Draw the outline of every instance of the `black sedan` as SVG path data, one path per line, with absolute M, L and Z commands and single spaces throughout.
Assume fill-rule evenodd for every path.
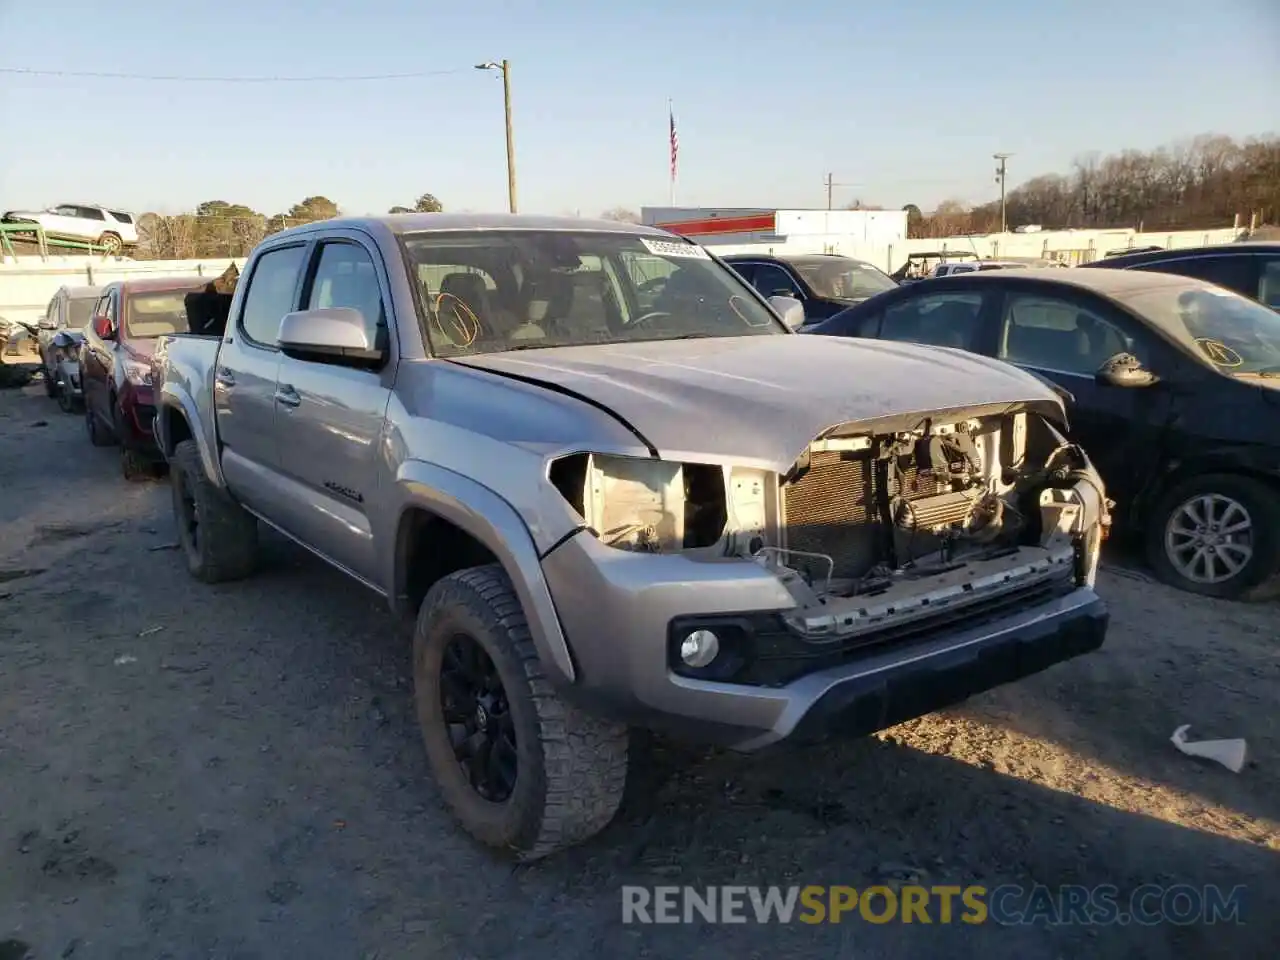
M 1118 269 L 1164 272 L 1201 279 L 1220 285 L 1257 300 L 1273 309 L 1280 310 L 1280 242 L 1254 241 L 1175 249 L 1148 249 L 1129 251 L 1086 264 L 1091 268 Z
M 977 273 L 927 280 L 877 296 L 812 328 L 812 335 L 857 336 L 931 344 L 981 353 L 1023 367 L 1068 392 L 1072 433 L 1090 454 L 1118 504 L 1117 525 L 1142 534 L 1150 563 L 1162 580 L 1191 591 L 1217 597 L 1259 599 L 1280 584 L 1280 314 L 1222 287 L 1177 275 L 1123 270 L 1031 269 Z
M 837 254 L 779 255 L 735 254 L 721 257 L 727 264 L 765 297 L 786 296 L 800 300 L 804 308 L 806 325 L 818 323 L 851 306 L 897 286 L 896 281 L 870 263 Z

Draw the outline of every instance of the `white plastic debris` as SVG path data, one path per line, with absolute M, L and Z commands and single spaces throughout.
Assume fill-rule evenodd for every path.
M 1177 749 L 1185 755 L 1204 758 L 1217 762 L 1233 772 L 1239 773 L 1245 765 L 1247 753 L 1246 741 L 1242 739 L 1220 739 L 1189 742 L 1185 733 L 1191 728 L 1188 724 L 1178 727 L 1172 734 L 1171 741 Z
M 128 654 L 123 654 L 115 658 L 114 663 L 115 665 L 119 666 L 137 662 L 137 658 L 135 656 Z

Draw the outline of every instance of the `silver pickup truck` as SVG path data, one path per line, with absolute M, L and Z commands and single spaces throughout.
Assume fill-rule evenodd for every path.
M 590 220 L 430 214 L 331 220 L 276 233 L 256 248 L 212 333 L 169 336 L 155 355 L 157 441 L 172 467 L 173 502 L 184 556 L 195 578 L 214 583 L 251 574 L 260 521 L 293 539 L 416 619 L 413 660 L 416 705 L 427 753 L 444 800 L 472 836 L 529 860 L 590 837 L 611 821 L 623 793 L 630 727 L 650 727 L 748 752 L 782 741 L 872 733 L 1101 646 L 1109 618 L 1093 584 L 1108 517 L 1104 487 L 1083 451 L 1066 439 L 1063 404 L 1043 382 L 999 362 L 942 348 L 794 335 L 798 303 L 765 300 L 704 248 L 652 228 Z

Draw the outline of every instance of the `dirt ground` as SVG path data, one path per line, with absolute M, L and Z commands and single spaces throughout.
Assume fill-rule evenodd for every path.
M 406 638 L 378 600 L 289 543 L 269 537 L 263 571 L 249 582 L 212 588 L 192 583 L 179 563 L 165 482 L 126 484 L 113 451 L 89 447 L 80 418 L 61 414 L 36 383 L 0 396 L 0 960 L 31 958 L 578 958 L 971 957 L 994 958 L 1267 956 L 1280 937 L 1274 906 L 1280 896 L 1280 607 L 1224 604 L 1181 595 L 1113 566 L 1099 580 L 1114 616 L 1103 650 L 878 737 L 749 759 L 658 743 L 639 765 L 636 794 L 604 835 L 574 851 L 519 869 L 479 849 L 457 831 L 438 803 L 413 719 Z M 926 884 L 1114 884 L 1124 893 L 1143 883 L 1247 886 L 1242 926 L 870 924 L 856 918 L 837 925 L 622 925 L 621 885 L 870 884 L 915 879 Z M 1168 736 L 1186 722 L 1196 737 L 1247 737 L 1252 761 L 1240 775 L 1175 752 Z

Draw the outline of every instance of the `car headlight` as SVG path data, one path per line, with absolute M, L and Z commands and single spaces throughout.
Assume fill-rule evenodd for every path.
M 152 386 L 152 378 L 150 365 L 135 360 L 125 359 L 123 363 L 123 369 L 126 377 L 133 386 Z

